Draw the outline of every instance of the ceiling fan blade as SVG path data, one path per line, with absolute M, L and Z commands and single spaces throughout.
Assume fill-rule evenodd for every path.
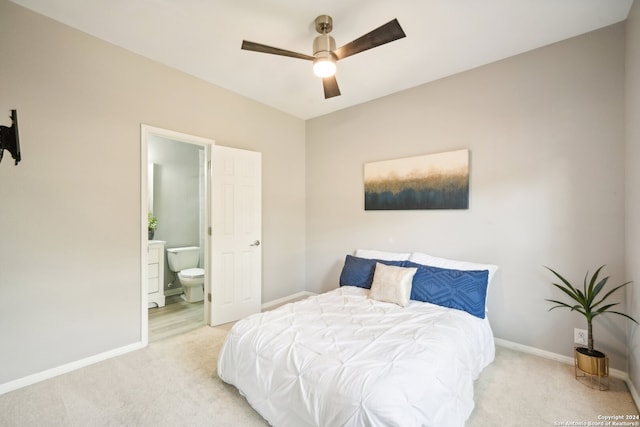
M 312 56 L 299 53 L 278 48 L 254 42 L 243 40 L 242 44 L 241 49 L 246 50 L 277 55 L 295 58 L 314 61 L 312 60 L 316 59 Z
M 341 95 L 335 76 L 327 77 L 322 79 L 323 83 L 324 93 L 326 99 Z
M 353 41 L 341 47 L 334 52 L 338 59 L 342 59 L 372 48 L 406 37 L 406 36 L 397 19 L 393 19 L 393 20 L 381 26 Z

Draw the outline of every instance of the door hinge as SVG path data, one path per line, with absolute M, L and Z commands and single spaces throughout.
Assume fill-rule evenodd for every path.
M 208 235 L 211 236 L 212 234 L 212 228 L 210 227 L 208 227 Z
M 212 301 L 211 294 L 212 293 L 209 293 L 207 294 L 208 302 L 211 302 Z

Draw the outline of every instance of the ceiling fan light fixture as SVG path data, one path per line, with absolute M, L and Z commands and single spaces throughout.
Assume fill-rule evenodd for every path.
M 328 56 L 324 57 L 317 57 L 313 62 L 313 70 L 315 75 L 322 78 L 330 77 L 335 75 L 336 69 L 336 63 L 333 57 L 329 54 Z

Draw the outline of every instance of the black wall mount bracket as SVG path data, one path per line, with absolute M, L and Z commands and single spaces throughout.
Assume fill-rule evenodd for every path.
M 21 155 L 19 141 L 17 110 L 13 109 L 10 116 L 12 123 L 10 127 L 4 126 L 0 126 L 0 163 L 2 159 L 5 150 L 9 151 L 15 161 L 16 166 L 21 160 Z

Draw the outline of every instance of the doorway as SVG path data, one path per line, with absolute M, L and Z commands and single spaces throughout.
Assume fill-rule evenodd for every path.
M 141 125 L 141 207 L 143 214 L 141 249 L 142 256 L 141 317 L 141 341 L 146 345 L 149 341 L 150 316 L 154 316 L 152 320 L 163 328 L 159 336 L 165 336 L 187 331 L 191 328 L 210 323 L 210 304 L 206 297 L 202 302 L 189 303 L 181 299 L 182 289 L 176 274 L 168 269 L 166 258 L 166 247 L 196 246 L 200 248 L 200 267 L 205 269 L 205 296 L 210 292 L 206 259 L 208 255 L 206 240 L 208 207 L 210 205 L 206 164 L 206 152 L 215 142 L 209 139 L 149 126 Z M 149 262 L 149 237 L 147 229 L 148 212 L 153 213 L 158 223 L 153 239 L 162 243 L 161 282 L 157 285 L 162 288 L 161 297 L 153 297 L 153 270 Z

